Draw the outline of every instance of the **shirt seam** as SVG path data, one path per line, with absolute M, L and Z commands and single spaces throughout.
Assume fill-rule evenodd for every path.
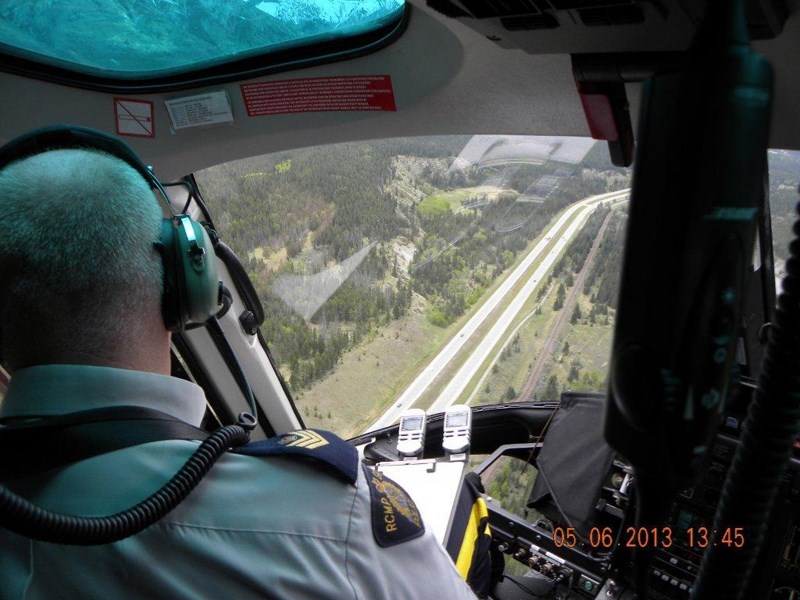
M 339 542 L 347 542 L 347 535 L 349 535 L 349 523 L 348 526 L 348 534 L 343 538 L 326 536 L 310 533 L 302 533 L 287 531 L 270 529 L 240 528 L 234 528 L 213 526 L 176 522 L 162 522 L 157 523 L 161 527 L 182 527 L 201 530 L 216 531 L 236 533 L 249 533 L 266 534 L 285 535 L 293 537 L 313 538 L 326 541 Z
M 348 518 L 348 524 L 345 542 L 345 573 L 348 581 L 352 588 L 354 600 L 358 600 L 358 596 L 355 585 L 351 578 L 349 561 L 350 559 L 350 539 L 353 523 L 353 517 L 355 510 L 356 502 L 358 498 L 358 489 L 357 487 L 353 494 L 353 500 Z
M 32 584 L 34 576 L 35 561 L 34 560 L 34 544 L 32 540 L 28 540 L 29 554 L 29 570 L 28 579 L 24 587 L 22 596 L 23 600 L 29 597 L 30 588 Z

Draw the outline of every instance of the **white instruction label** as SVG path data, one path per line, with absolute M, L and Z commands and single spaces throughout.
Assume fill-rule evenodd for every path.
M 230 101 L 226 91 L 222 90 L 172 99 L 164 102 L 175 130 L 192 127 L 212 125 L 233 122 L 233 116 Z

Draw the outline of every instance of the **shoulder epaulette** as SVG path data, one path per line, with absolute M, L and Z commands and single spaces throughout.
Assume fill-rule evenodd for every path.
M 232 452 L 240 454 L 255 456 L 291 456 L 307 458 L 327 467 L 335 474 L 349 483 L 356 484 L 359 460 L 357 449 L 330 431 L 311 429 L 304 429 L 290 432 L 267 439 L 236 448 Z

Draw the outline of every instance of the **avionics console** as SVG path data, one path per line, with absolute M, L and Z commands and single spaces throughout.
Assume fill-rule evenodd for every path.
M 611 552 L 622 522 L 627 501 L 619 496 L 619 487 L 625 476 L 625 466 L 616 460 L 603 485 L 597 504 L 598 514 L 597 525 L 590 528 L 588 537 L 567 523 L 557 523 L 545 518 L 531 518 L 531 513 L 520 515 L 505 509 L 493 498 L 488 498 L 489 520 L 492 536 L 500 551 L 529 568 L 532 576 L 519 579 L 530 589 L 535 582 L 538 591 L 529 597 L 567 598 L 583 599 L 596 598 L 609 575 Z M 525 448 L 540 444 L 520 445 L 506 447 L 519 457 Z M 499 600 L 505 600 L 506 596 L 500 593 L 491 596 Z M 526 598 L 515 594 L 507 597 Z M 491 457 L 483 466 L 490 464 Z
M 497 502 L 489 500 L 490 527 L 500 550 L 553 583 L 552 597 L 564 599 L 596 598 L 606 600 L 633 598 L 633 554 L 637 548 L 648 547 L 656 549 L 650 567 L 650 600 L 688 600 L 702 561 L 703 554 L 712 542 L 713 521 L 727 473 L 739 442 L 743 416 L 740 411 L 726 416 L 710 450 L 710 457 L 697 484 L 681 492 L 672 504 L 668 521 L 658 530 L 639 529 L 621 515 L 627 501 L 623 481 L 628 471 L 625 464 L 615 460 L 603 484 L 597 507 L 599 518 L 588 541 L 571 535 L 563 524 L 510 512 Z M 754 600 L 800 600 L 800 442 L 798 450 L 785 476 L 781 490 L 769 517 L 770 522 L 762 551 L 745 597 Z M 727 545 L 734 551 L 748 543 L 744 529 L 733 526 L 719 535 L 717 543 Z M 752 392 L 752 386 L 743 385 L 744 397 Z M 509 446 L 518 459 L 524 454 Z
M 711 459 L 699 483 L 692 488 L 683 491 L 673 504 L 668 524 L 673 540 L 669 547 L 659 547 L 650 570 L 651 598 L 655 600 L 684 600 L 689 598 L 689 591 L 697 575 L 703 554 L 711 543 L 714 516 L 726 475 L 738 443 L 736 434 L 740 425 L 738 419 L 729 416 L 725 433 L 718 435 L 711 449 Z M 794 458 L 785 476 L 783 484 L 770 517 L 770 523 L 761 556 L 755 568 L 751 586 L 745 597 L 755 600 L 800 599 L 800 460 Z M 723 544 L 735 551 L 748 543 L 745 529 L 732 526 L 719 533 L 716 543 Z

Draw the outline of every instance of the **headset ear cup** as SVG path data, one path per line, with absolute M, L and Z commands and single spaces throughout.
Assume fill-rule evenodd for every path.
M 175 228 L 173 219 L 166 218 L 162 220 L 162 226 L 160 242 L 155 245 L 161 256 L 163 269 L 162 314 L 166 328 L 171 331 L 182 330 L 184 325 L 181 318 L 181 301 L 178 281 L 179 277 L 176 253 Z
M 204 227 L 186 215 L 180 215 L 173 218 L 175 226 L 173 230 L 175 247 L 177 284 L 180 303 L 180 318 L 183 327 L 191 323 L 198 324 L 203 323 L 218 311 L 220 302 L 220 283 L 217 271 L 216 259 L 211 240 Z

